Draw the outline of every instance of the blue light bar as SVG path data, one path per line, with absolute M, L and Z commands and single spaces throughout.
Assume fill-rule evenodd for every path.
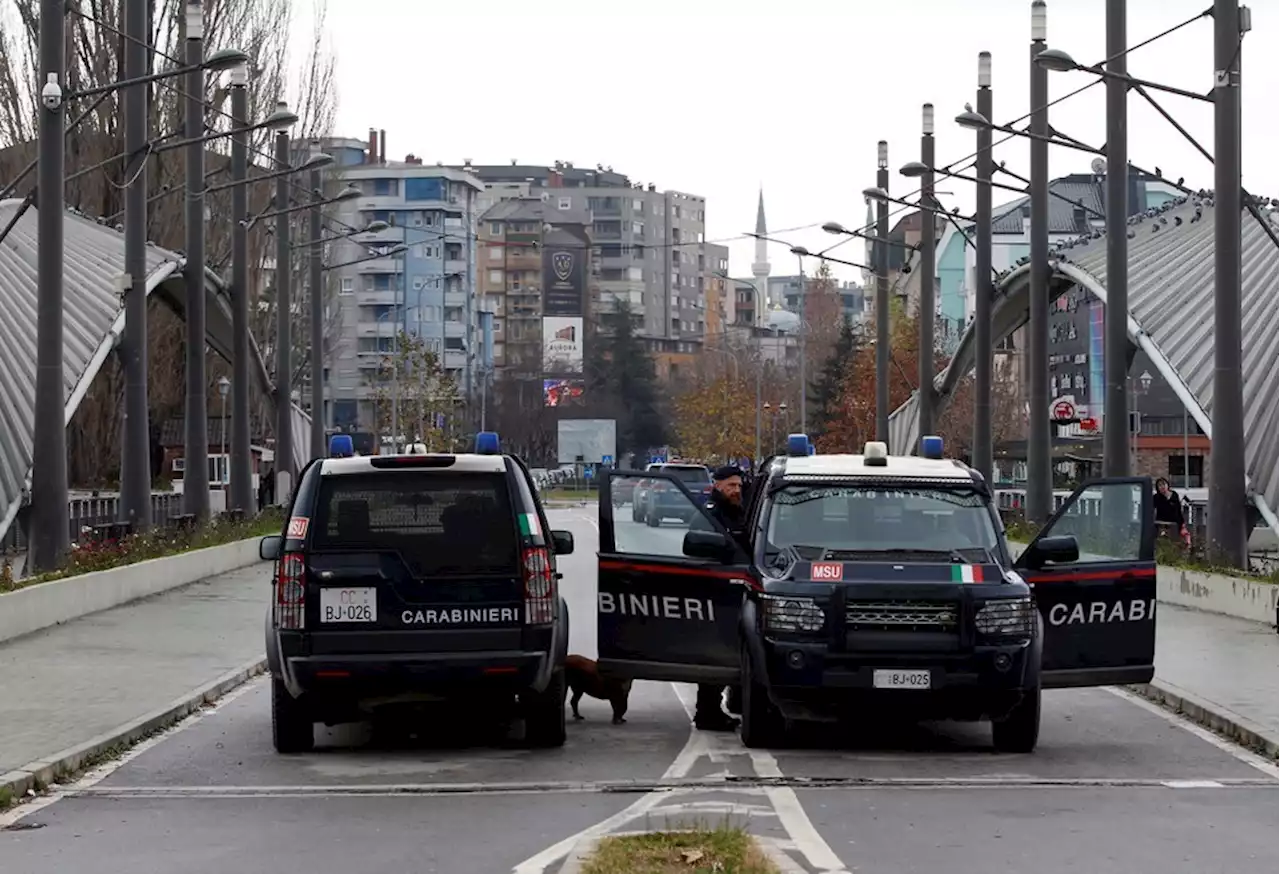
M 787 444 L 787 455 L 792 457 L 807 456 L 811 454 L 810 447 L 810 443 L 807 435 L 800 433 L 788 435 Z
M 489 431 L 477 432 L 475 444 L 475 450 L 477 454 L 499 454 L 500 450 L 500 445 L 498 433 Z
M 920 448 L 921 456 L 928 459 L 941 460 L 944 456 L 944 452 L 943 441 L 941 437 L 931 435 L 921 437 Z
M 329 444 L 329 456 L 333 458 L 348 458 L 354 455 L 353 441 L 351 435 L 347 434 L 336 434 L 331 437 Z

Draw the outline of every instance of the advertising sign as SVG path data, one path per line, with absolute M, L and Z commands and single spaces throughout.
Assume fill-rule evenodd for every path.
M 544 406 L 549 407 L 559 407 L 577 405 L 582 405 L 585 387 L 583 380 L 575 379 L 544 379 L 543 386 Z
M 588 464 L 602 463 L 605 457 L 616 458 L 616 419 L 562 419 L 557 423 L 558 431 L 558 441 L 557 452 L 558 463 L 565 464 L 580 462 Z
M 560 375 L 581 374 L 583 370 L 583 319 L 580 315 L 573 317 L 544 317 L 542 321 L 543 369 L 546 375 Z
M 549 316 L 581 316 L 584 310 L 586 263 L 588 253 L 582 249 L 550 246 L 543 252 L 543 313 Z

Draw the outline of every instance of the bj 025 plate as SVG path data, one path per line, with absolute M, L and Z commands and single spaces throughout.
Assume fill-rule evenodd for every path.
M 920 670 L 875 669 L 873 673 L 873 687 L 882 689 L 927 690 L 931 688 L 931 673 L 928 669 Z

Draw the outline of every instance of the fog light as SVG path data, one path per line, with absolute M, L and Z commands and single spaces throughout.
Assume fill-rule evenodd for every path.
M 1010 669 L 1012 662 L 1011 658 L 1007 654 L 1001 653 L 995 656 L 994 661 L 994 665 L 997 670 L 1001 672 L 1004 672 Z
M 803 667 L 805 663 L 805 656 L 801 651 L 793 650 L 788 653 L 786 661 L 789 667 L 797 670 Z

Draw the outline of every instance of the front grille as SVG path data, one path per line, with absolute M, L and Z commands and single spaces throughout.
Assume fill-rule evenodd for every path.
M 952 603 L 917 601 L 884 601 L 880 602 L 859 602 L 847 604 L 845 614 L 847 630 L 853 631 L 884 630 L 903 631 L 952 631 L 957 627 L 957 605 Z

